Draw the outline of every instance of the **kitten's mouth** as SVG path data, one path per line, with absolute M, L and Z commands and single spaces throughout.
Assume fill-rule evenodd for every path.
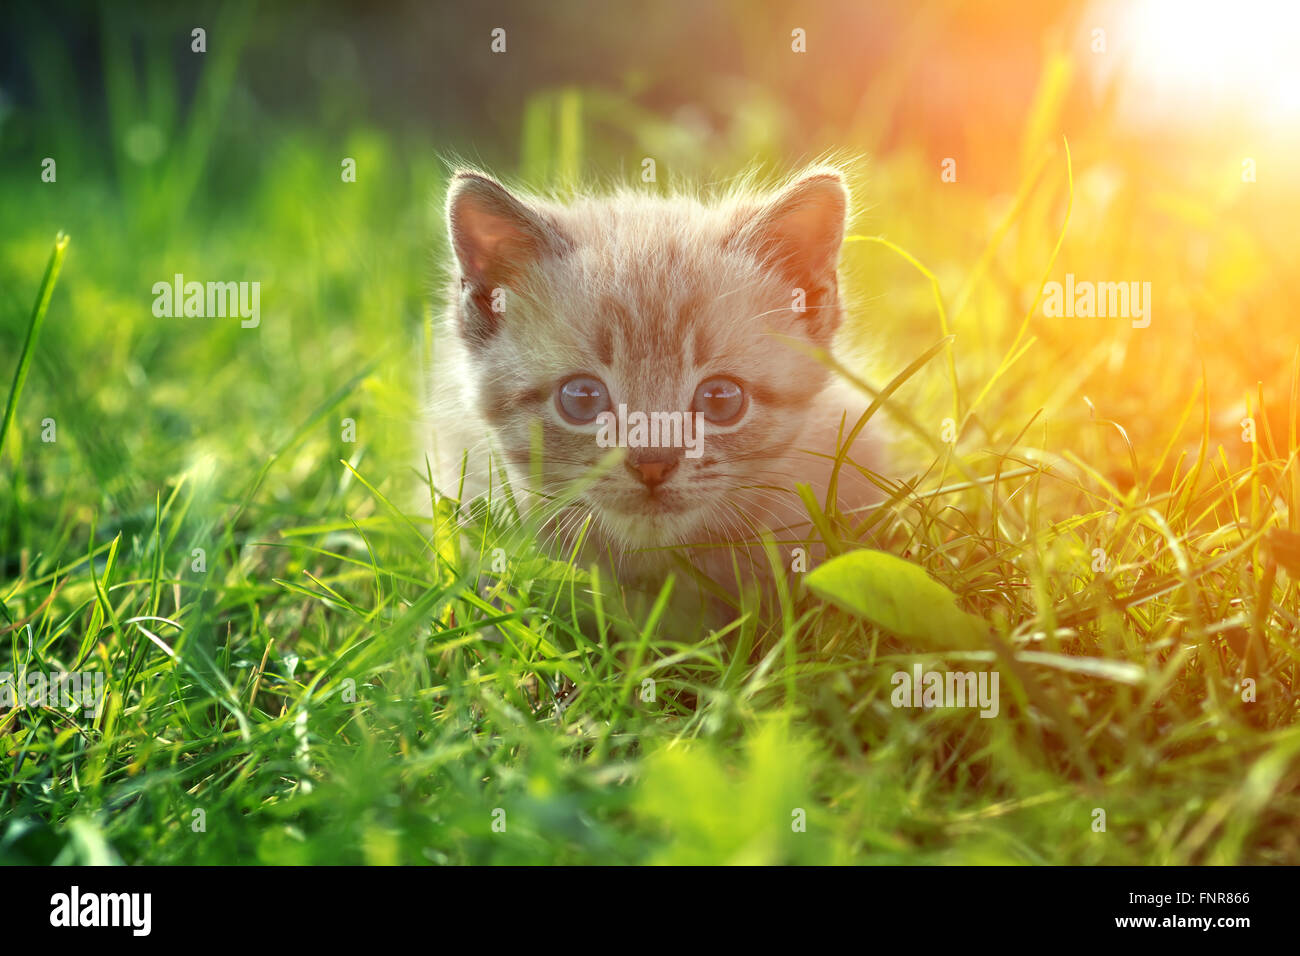
M 676 546 L 695 533 L 701 515 L 702 497 L 676 488 L 633 488 L 624 484 L 614 487 L 591 489 L 586 496 L 586 503 L 596 511 L 615 540 L 625 549 L 659 548 Z
M 657 515 L 678 514 L 688 510 L 687 505 L 675 495 L 665 495 L 648 489 L 644 494 L 638 495 L 630 499 L 624 498 L 617 501 L 602 504 L 603 509 L 623 515 L 635 517 L 649 517 Z
M 679 544 L 691 534 L 696 525 L 695 509 L 686 501 L 655 496 L 638 495 L 629 500 L 623 499 L 598 506 L 605 523 L 625 548 L 635 549 L 670 547 Z

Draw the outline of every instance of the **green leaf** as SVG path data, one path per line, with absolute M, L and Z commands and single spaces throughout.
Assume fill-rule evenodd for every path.
M 899 636 L 943 647 L 980 643 L 989 628 L 980 618 L 962 611 L 957 605 L 955 595 L 918 566 L 886 552 L 863 548 L 831 559 L 808 574 L 806 584 L 814 594 Z

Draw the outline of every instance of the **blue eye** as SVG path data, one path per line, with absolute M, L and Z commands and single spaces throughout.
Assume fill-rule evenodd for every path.
M 562 383 L 557 392 L 557 405 L 563 417 L 573 424 L 587 424 L 594 421 L 601 412 L 610 409 L 611 405 L 607 389 L 602 382 L 592 376 L 577 376 Z
M 740 384 L 728 378 L 722 377 L 713 377 L 700 384 L 695 393 L 693 405 L 693 410 L 702 413 L 708 422 L 723 425 L 730 424 L 739 419 L 745 407 L 746 401 L 745 392 Z

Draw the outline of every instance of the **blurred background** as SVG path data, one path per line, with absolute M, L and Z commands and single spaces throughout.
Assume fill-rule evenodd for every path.
M 873 347 L 875 377 L 891 375 L 949 328 L 957 335 L 948 371 L 935 364 L 903 393 L 926 430 L 973 411 L 962 439 L 980 444 L 1015 436 L 1038 407 L 1035 444 L 1068 446 L 1123 486 L 1132 480 L 1127 453 L 1113 431 L 1079 427 L 1093 414 L 1123 422 L 1146 467 L 1170 438 L 1204 371 L 1213 428 L 1227 441 L 1261 391 L 1279 437 L 1295 348 L 1294 166 L 1300 83 L 1293 51 L 1300 17 L 1288 3 L 961 3 L 761 2 L 268 4 L 6 4 L 0 24 L 0 350 L 14 355 L 55 231 L 73 238 L 32 387 L 39 404 L 86 422 L 70 440 L 101 485 L 116 505 L 203 456 L 268 451 L 283 428 L 372 360 L 381 371 L 356 396 L 371 439 L 407 436 L 415 350 L 430 347 L 424 328 L 445 243 L 439 205 L 448 164 L 466 161 L 538 188 L 638 179 L 643 157 L 656 159 L 659 183 L 721 181 L 754 167 L 773 175 L 830 153 L 853 165 L 856 233 L 886 237 L 933 274 L 947 311 L 940 317 L 929 280 L 902 256 L 879 244 L 846 245 L 844 265 L 856 306 L 850 334 Z M 152 284 L 180 272 L 191 278 L 261 281 L 264 321 L 257 331 L 208 320 L 158 320 L 150 312 Z M 1046 318 L 1033 304 L 1044 281 L 1151 281 L 1154 319 L 1146 330 L 1119 319 Z M 986 390 L 1005 357 L 1032 343 Z M 356 183 L 341 181 L 343 160 L 356 160 Z M 42 181 L 44 159 L 57 161 L 57 181 Z M 505 52 L 492 51 L 494 29 L 504 29 Z M 205 52 L 194 52 L 194 29 L 204 30 Z

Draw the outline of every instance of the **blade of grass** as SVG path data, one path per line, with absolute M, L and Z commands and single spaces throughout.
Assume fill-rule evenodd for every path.
M 35 349 L 67 248 L 69 237 L 61 232 L 56 236 L 55 242 L 30 319 L 24 344 L 10 389 L 3 419 L 0 423 L 0 454 L 2 454 L 6 437 L 16 412 L 17 403 L 23 389 Z

